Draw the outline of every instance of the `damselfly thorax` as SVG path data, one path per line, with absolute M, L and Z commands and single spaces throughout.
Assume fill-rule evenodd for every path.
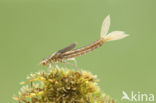
M 116 31 L 112 32 L 107 35 L 106 35 L 109 29 L 110 23 L 110 18 L 111 17 L 107 16 L 102 25 L 101 34 L 100 39 L 86 46 L 73 50 L 76 45 L 76 43 L 73 43 L 65 48 L 62 49 L 54 53 L 50 56 L 42 61 L 41 60 L 41 65 L 44 65 L 42 66 L 53 64 L 51 63 L 64 62 L 66 60 L 80 56 L 85 54 L 91 51 L 92 51 L 97 48 L 101 46 L 102 46 L 103 43 L 108 41 L 117 40 L 121 39 L 127 36 L 128 36 L 128 35 L 121 31 Z

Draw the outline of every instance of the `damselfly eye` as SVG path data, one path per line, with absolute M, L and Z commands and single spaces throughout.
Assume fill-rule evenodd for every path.
M 43 66 L 45 66 L 47 63 L 44 59 L 40 64 Z

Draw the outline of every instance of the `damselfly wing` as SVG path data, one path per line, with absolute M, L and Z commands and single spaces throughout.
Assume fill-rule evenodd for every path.
M 72 43 L 72 44 L 62 49 L 55 53 L 64 53 L 73 49 L 74 47 L 75 49 L 76 43 Z

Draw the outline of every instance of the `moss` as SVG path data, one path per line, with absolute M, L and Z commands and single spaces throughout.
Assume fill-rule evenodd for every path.
M 99 88 L 97 85 L 98 80 L 97 80 L 96 76 L 95 76 L 88 72 L 84 71 L 77 71 L 66 69 L 61 68 L 61 69 L 56 68 L 52 68 L 46 72 L 40 72 L 33 74 L 32 74 L 26 79 L 29 79 L 25 82 L 20 83 L 23 85 L 23 86 L 20 91 L 18 96 L 14 96 L 14 99 L 18 101 L 20 103 L 115 103 L 115 101 L 114 100 L 109 98 L 110 97 L 101 93 Z

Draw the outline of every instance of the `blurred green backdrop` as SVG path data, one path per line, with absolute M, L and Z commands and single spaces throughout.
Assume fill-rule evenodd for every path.
M 156 11 L 156 0 L 0 0 L 0 64 L 0 103 L 17 103 L 12 98 L 13 94 L 16 94 L 20 87 L 19 83 L 24 80 L 28 74 L 34 72 L 45 69 L 38 65 L 43 58 L 75 41 L 78 43 L 78 48 L 99 39 L 100 35 L 101 24 L 104 18 L 110 13 L 111 19 L 111 26 L 110 31 L 119 30 L 125 31 L 131 36 L 122 40 L 106 43 L 102 47 L 87 55 L 77 58 L 79 67 L 92 72 L 92 73 L 97 75 L 100 80 L 99 84 L 102 91 L 116 99 L 121 103 L 127 103 L 127 101 L 120 101 L 123 90 L 129 93 L 132 91 L 144 93 L 152 93 L 156 95 L 156 46 L 155 48 L 156 40 Z

